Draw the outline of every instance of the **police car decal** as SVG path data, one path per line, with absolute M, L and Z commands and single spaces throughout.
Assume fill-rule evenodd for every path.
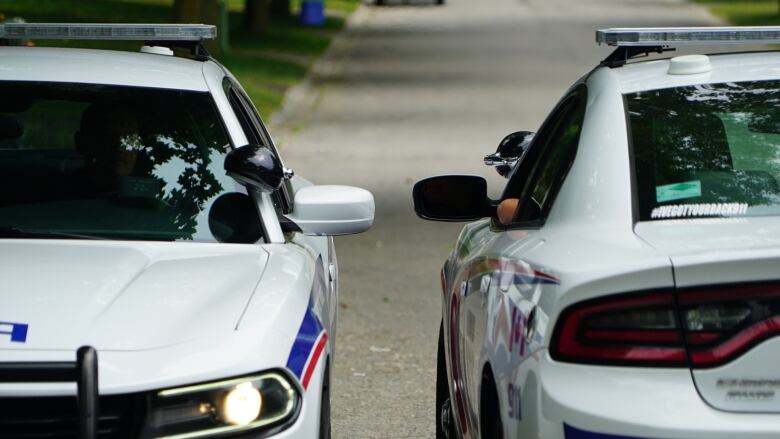
M 10 336 L 10 341 L 18 343 L 25 343 L 26 342 L 29 326 L 28 324 L 20 323 L 0 322 L 0 335 L 5 335 Z
M 327 342 L 328 335 L 320 319 L 314 310 L 314 299 L 328 293 L 325 284 L 325 276 L 322 258 L 319 257 L 316 264 L 315 275 L 308 305 L 287 361 L 287 366 L 301 381 L 303 388 L 306 389 L 321 354 Z
M 311 303 L 310 303 L 305 314 L 288 359 L 287 363 L 287 367 L 300 379 L 304 389 L 306 389 L 314 369 L 324 348 L 327 341 L 327 331 L 325 331 L 318 317 L 314 314 Z
M 502 273 L 502 278 L 507 274 L 513 276 L 508 278 L 516 284 L 532 285 L 537 284 L 551 284 L 556 285 L 560 284 L 560 280 L 554 276 L 533 268 L 530 264 L 520 261 L 511 260 L 507 258 L 488 258 L 479 258 L 472 262 L 468 269 L 468 275 L 469 279 L 485 274 L 497 272 Z

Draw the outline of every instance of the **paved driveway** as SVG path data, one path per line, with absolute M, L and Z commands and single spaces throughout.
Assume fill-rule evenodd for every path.
M 333 388 L 333 430 L 335 438 L 425 438 L 434 436 L 435 354 L 440 311 L 439 269 L 457 235 L 460 225 L 424 222 L 414 216 L 410 195 L 413 182 L 426 176 L 442 173 L 473 173 L 490 177 L 491 191 L 499 194 L 503 180 L 481 164 L 482 156 L 493 151 L 504 134 L 521 129 L 535 130 L 566 87 L 611 51 L 594 43 L 594 32 L 597 27 L 639 25 L 706 25 L 714 22 L 702 9 L 674 0 L 449 0 L 443 8 L 420 3 L 382 7 L 364 6 L 324 60 L 316 67 L 312 82 L 293 91 L 285 109 L 272 121 L 282 141 L 286 165 L 317 183 L 347 184 L 365 187 L 375 194 L 377 209 L 375 227 L 367 234 L 337 239 L 341 279 L 340 315 Z

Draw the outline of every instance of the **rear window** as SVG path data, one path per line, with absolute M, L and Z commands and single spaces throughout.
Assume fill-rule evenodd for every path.
M 780 80 L 699 85 L 640 92 L 626 95 L 627 108 L 630 123 L 640 220 L 713 217 L 774 215 L 780 214 L 780 102 Z

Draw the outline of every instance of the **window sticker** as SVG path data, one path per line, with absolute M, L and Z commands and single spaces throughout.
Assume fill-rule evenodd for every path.
M 656 187 L 656 198 L 658 203 L 663 202 L 682 199 L 698 197 L 702 195 L 701 188 L 701 182 L 698 180 L 664 185 Z
M 652 210 L 650 219 L 676 218 L 705 217 L 720 216 L 718 217 L 744 215 L 749 207 L 747 203 L 711 203 L 707 204 L 692 204 L 659 206 Z

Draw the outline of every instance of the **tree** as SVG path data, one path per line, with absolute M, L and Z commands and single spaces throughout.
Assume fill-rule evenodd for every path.
M 290 0 L 246 0 L 244 14 L 244 27 L 249 30 L 257 32 L 265 31 L 271 19 L 276 18 L 287 19 L 291 14 L 291 4 Z
M 291 4 L 290 0 L 271 0 L 271 16 L 278 18 L 288 18 L 291 14 Z
M 246 0 L 244 14 L 244 27 L 249 30 L 258 32 L 266 29 L 270 18 L 271 0 Z
M 193 23 L 218 24 L 218 9 L 217 0 L 175 0 L 174 5 L 174 17 L 176 22 L 183 23 Z
M 219 9 L 217 0 L 175 0 L 174 5 L 174 21 L 180 23 L 208 24 L 219 25 Z M 215 42 L 207 41 L 204 44 L 209 51 L 214 55 L 221 55 L 221 50 L 220 46 Z M 228 32 L 228 29 L 218 29 L 218 36 L 220 32 Z

